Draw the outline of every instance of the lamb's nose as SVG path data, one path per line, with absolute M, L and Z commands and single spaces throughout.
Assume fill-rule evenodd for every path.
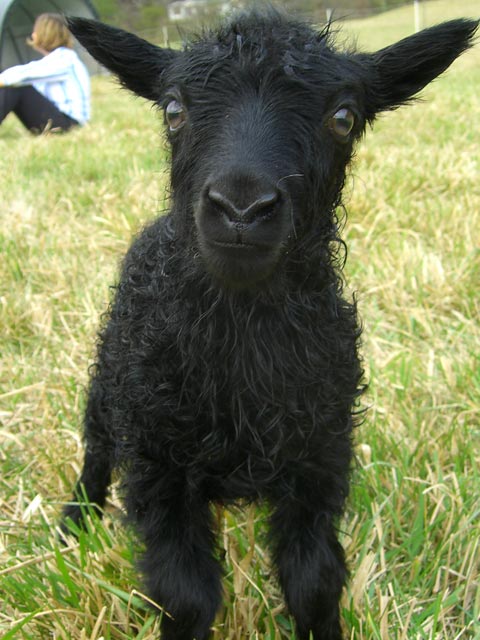
M 215 209 L 223 214 L 228 222 L 238 224 L 244 224 L 249 225 L 259 219 L 267 218 L 273 214 L 276 205 L 280 199 L 280 192 L 275 189 L 267 190 L 263 193 L 255 194 L 254 199 L 246 205 L 242 206 L 235 202 L 229 197 L 216 188 L 210 187 L 206 195 L 213 205 Z

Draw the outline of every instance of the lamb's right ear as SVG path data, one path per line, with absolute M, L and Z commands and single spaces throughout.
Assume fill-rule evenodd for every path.
M 173 60 L 178 53 L 171 49 L 158 47 L 126 31 L 112 27 L 97 21 L 81 18 L 67 18 L 68 27 L 72 33 L 94 58 L 118 77 L 123 86 L 141 96 L 154 101 L 158 99 L 160 91 L 160 77 L 163 71 Z

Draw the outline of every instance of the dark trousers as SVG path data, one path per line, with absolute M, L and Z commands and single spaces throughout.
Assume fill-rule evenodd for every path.
M 31 85 L 18 87 L 0 87 L 0 124 L 10 112 L 14 112 L 24 126 L 33 133 L 41 133 L 46 130 L 56 130 L 67 131 L 79 123 L 62 112 L 51 102 Z

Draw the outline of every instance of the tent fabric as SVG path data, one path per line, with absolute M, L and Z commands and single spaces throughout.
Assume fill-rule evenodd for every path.
M 35 19 L 39 14 L 47 12 L 90 18 L 98 18 L 98 14 L 92 3 L 88 0 L 0 0 L 0 71 L 15 65 L 26 63 L 41 58 L 40 54 L 26 44 L 26 40 L 31 34 Z M 92 73 L 98 71 L 98 66 L 82 47 L 76 43 L 75 47 L 77 52 Z

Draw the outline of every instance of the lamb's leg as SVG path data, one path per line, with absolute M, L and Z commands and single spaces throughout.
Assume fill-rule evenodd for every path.
M 221 600 L 221 568 L 214 556 L 215 538 L 213 532 L 212 514 L 207 502 L 182 499 L 182 490 L 173 490 L 160 482 L 158 489 L 152 485 L 147 488 L 143 477 L 143 490 L 135 489 L 127 500 L 127 511 L 134 518 L 145 543 L 145 551 L 140 563 L 148 596 L 163 609 L 161 640 L 206 640 L 210 635 L 210 629 Z
M 113 460 L 113 448 L 108 430 L 108 415 L 103 406 L 103 393 L 97 381 L 94 380 L 91 385 L 85 417 L 85 452 L 82 472 L 75 488 L 72 502 L 64 508 L 60 526 L 63 533 L 71 533 L 68 523 L 69 519 L 80 527 L 84 526 L 85 505 L 87 504 L 101 517 L 111 479 Z
M 311 632 L 314 640 L 342 640 L 339 613 L 339 602 L 347 574 L 343 550 L 337 538 L 332 518 L 332 514 L 292 498 L 277 507 L 271 520 L 271 532 L 279 578 L 288 607 L 296 622 L 299 640 L 308 640 Z

